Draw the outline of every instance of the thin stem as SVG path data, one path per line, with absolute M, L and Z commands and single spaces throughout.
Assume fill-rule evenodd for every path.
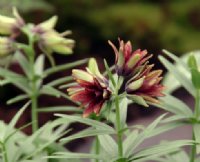
M 190 158 L 190 162 L 194 162 L 195 160 L 196 150 L 196 146 L 197 145 L 193 144 L 191 150 Z M 194 132 L 193 131 L 193 135 L 192 139 L 195 140 Z
M 200 105 L 200 90 L 197 89 L 196 91 L 195 102 L 195 106 L 194 113 L 196 121 L 200 120 L 199 119 L 199 115 Z M 197 145 L 193 144 L 191 150 L 190 158 L 190 162 L 194 162 L 195 161 L 196 153 L 196 146 Z M 195 140 L 195 138 L 194 129 L 193 131 L 192 140 L 196 141 Z M 196 124 L 195 122 L 194 124 Z
M 99 142 L 98 137 L 96 137 L 95 142 L 95 153 L 97 156 L 100 152 L 99 146 Z M 97 160 L 96 158 L 95 162 L 99 162 L 98 158 Z
M 195 117 L 198 122 L 199 115 L 200 103 L 200 90 L 196 90 L 196 94 L 195 103 Z
M 33 133 L 37 131 L 38 127 L 38 119 L 37 104 L 37 96 L 35 95 L 34 97 L 33 95 L 31 99 L 32 103 L 31 115 L 32 117 L 32 131 Z
M 3 157 L 3 162 L 8 162 L 8 157 L 5 144 L 3 143 L 1 143 L 2 147 Z
M 33 134 L 36 130 L 37 132 L 38 126 L 38 113 L 37 109 L 38 105 L 38 97 L 37 84 L 36 86 L 37 82 L 37 78 L 36 80 L 34 65 L 35 67 L 35 56 L 34 43 L 35 39 L 34 41 L 34 36 L 30 34 L 28 34 L 29 46 L 29 59 L 31 66 L 31 71 L 32 75 L 30 76 L 32 76 L 31 81 L 32 93 L 31 98 L 32 106 L 31 110 L 32 124 L 32 132 Z
M 122 134 L 123 132 L 121 130 L 120 113 L 119 101 L 119 97 L 117 93 L 115 100 L 116 112 L 116 126 L 117 132 L 118 146 L 118 152 L 119 158 L 123 157 L 123 146 L 122 141 L 123 143 L 122 138 Z

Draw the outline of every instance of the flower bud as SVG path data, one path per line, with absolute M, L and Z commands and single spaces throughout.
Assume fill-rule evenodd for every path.
M 50 53 L 55 52 L 62 54 L 71 54 L 73 52 L 72 49 L 74 45 L 74 40 L 65 38 L 60 35 L 60 34 L 53 30 L 50 30 L 44 33 L 39 35 L 39 42 L 41 49 L 45 51 L 46 52 Z
M 13 42 L 10 38 L 6 37 L 0 37 L 0 57 L 3 57 L 8 55 L 12 53 L 14 50 Z
M 127 91 L 134 91 L 140 88 L 142 85 L 144 81 L 145 77 L 143 77 L 139 79 L 134 81 L 129 84 L 128 85 L 126 88 Z
M 14 18 L 9 17 L 1 15 L 0 16 L 0 34 L 7 35 L 14 35 L 14 36 L 18 34 L 20 29 L 24 24 L 24 22 L 22 18 L 20 16 L 15 8 L 14 7 L 13 12 Z

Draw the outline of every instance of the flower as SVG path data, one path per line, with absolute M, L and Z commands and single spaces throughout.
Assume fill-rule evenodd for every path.
M 162 70 L 151 70 L 153 66 L 154 65 L 145 65 L 141 71 L 127 82 L 126 85 L 126 91 L 129 97 L 134 100 L 138 103 L 144 105 L 144 106 L 148 106 L 143 100 L 153 103 L 159 103 L 159 100 L 158 102 L 157 97 L 161 97 L 165 95 L 161 92 L 164 90 L 164 86 L 160 84 L 161 79 L 162 81 L 161 73 L 162 75 Z
M 12 53 L 11 52 L 15 51 L 14 50 L 13 40 L 11 38 L 7 37 L 0 37 L 0 57 L 3 57 L 8 55 Z
M 21 17 L 16 9 L 14 7 L 13 12 L 14 18 L 9 17 L 1 15 L 0 16 L 0 34 L 7 35 L 11 35 L 12 37 L 16 37 L 19 33 L 20 32 L 20 28 L 25 24 L 23 19 Z
M 124 41 L 119 39 L 119 49 L 118 51 L 114 44 L 110 41 L 107 42 L 111 45 L 115 53 L 115 58 L 116 70 L 118 74 L 118 75 L 123 76 L 128 76 L 136 72 L 140 66 L 144 64 L 152 55 L 147 56 L 147 50 L 144 50 L 138 49 L 134 51 L 132 51 L 132 46 L 130 41 L 124 43 Z
M 73 52 L 72 50 L 74 46 L 74 40 L 65 38 L 59 33 L 53 30 L 51 30 L 49 31 L 44 33 L 40 35 L 39 42 L 40 48 L 45 52 L 49 53 L 56 52 L 60 54 L 71 54 Z
M 80 102 L 84 108 L 85 107 L 86 107 L 83 115 L 84 117 L 88 117 L 90 114 L 94 113 L 98 115 L 105 102 L 110 99 L 111 93 L 111 92 L 108 86 L 108 80 L 102 75 L 100 73 L 98 69 L 98 67 L 95 71 L 91 71 L 88 67 L 86 70 L 80 70 L 74 69 L 72 72 L 72 74 L 76 82 L 76 85 L 71 87 L 67 90 L 69 94 L 71 99 L 76 102 Z
M 57 16 L 54 16 L 48 20 L 41 23 L 33 27 L 32 31 L 35 33 L 38 39 L 41 50 L 45 52 L 46 53 L 51 54 L 52 52 L 56 52 L 60 54 L 70 54 L 73 52 L 72 50 L 74 46 L 74 40 L 66 38 L 64 37 L 72 32 L 68 31 L 67 31 L 63 33 L 58 33 L 54 28 L 57 22 Z

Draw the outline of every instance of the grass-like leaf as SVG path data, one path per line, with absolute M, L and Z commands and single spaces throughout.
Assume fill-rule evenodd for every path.
M 178 141 L 166 142 L 162 143 L 158 145 L 147 148 L 139 151 L 132 155 L 131 154 L 132 158 L 129 158 L 132 160 L 137 162 L 138 161 L 141 159 L 149 159 L 147 158 L 152 157 L 161 156 L 169 153 L 174 152 L 175 149 L 185 146 L 190 145 L 192 145 L 193 141 L 189 140 L 176 140 Z
M 70 69 L 77 66 L 84 64 L 88 62 L 88 59 L 82 59 L 84 60 L 80 60 L 75 62 L 69 63 L 62 65 L 55 66 L 44 71 L 44 75 L 47 76 L 60 71 Z
M 95 129 L 105 130 L 109 130 L 114 133 L 115 133 L 115 130 L 111 127 L 108 125 L 101 122 L 90 119 L 77 116 L 68 115 L 60 114 L 56 114 L 54 115 L 64 118 L 62 119 L 66 119 L 66 122 L 69 121 L 79 122 L 84 124 L 97 128 Z
M 11 104 L 21 101 L 25 99 L 28 99 L 30 97 L 28 95 L 24 94 L 20 95 L 19 95 L 13 98 L 8 100 L 7 103 L 8 105 Z
M 171 63 L 166 59 L 162 56 L 159 56 L 160 61 L 162 62 L 164 66 L 168 69 L 168 71 L 174 75 L 174 76 L 181 84 L 190 94 L 194 96 L 194 88 L 191 81 L 182 73 Z

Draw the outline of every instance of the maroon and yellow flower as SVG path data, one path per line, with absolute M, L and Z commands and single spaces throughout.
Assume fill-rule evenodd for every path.
M 147 55 L 147 50 L 144 50 L 138 49 L 134 51 L 132 50 L 132 46 L 130 41 L 124 43 L 124 41 L 119 39 L 119 50 L 117 50 L 117 49 L 113 43 L 109 41 L 108 42 L 111 46 L 113 49 L 115 53 L 115 58 L 116 70 L 118 74 L 118 75 L 123 76 L 128 76 L 136 72 L 140 66 L 144 64 L 152 55 Z
M 157 97 L 161 97 L 165 95 L 163 94 L 164 86 L 160 84 L 161 79 L 162 81 L 161 73 L 162 75 L 162 70 L 151 70 L 153 66 L 154 65 L 146 65 L 141 72 L 140 72 L 127 82 L 126 87 L 126 91 L 130 98 L 132 97 L 133 101 L 135 98 L 138 102 L 137 98 L 138 99 L 141 101 L 139 97 L 141 97 L 146 101 L 153 103 L 157 103 L 159 102 L 157 98 Z M 143 105 L 149 106 L 145 103 Z
M 100 74 L 98 70 L 96 72 L 89 69 L 83 70 L 78 70 L 76 69 L 72 71 L 72 74 L 77 84 L 76 85 L 71 87 L 67 90 L 69 94 L 71 99 L 76 102 L 80 102 L 85 109 L 84 112 L 83 116 L 86 117 L 93 113 L 97 114 L 98 115 L 104 103 L 110 98 L 111 94 L 111 92 L 108 86 L 108 81 L 104 76 Z

